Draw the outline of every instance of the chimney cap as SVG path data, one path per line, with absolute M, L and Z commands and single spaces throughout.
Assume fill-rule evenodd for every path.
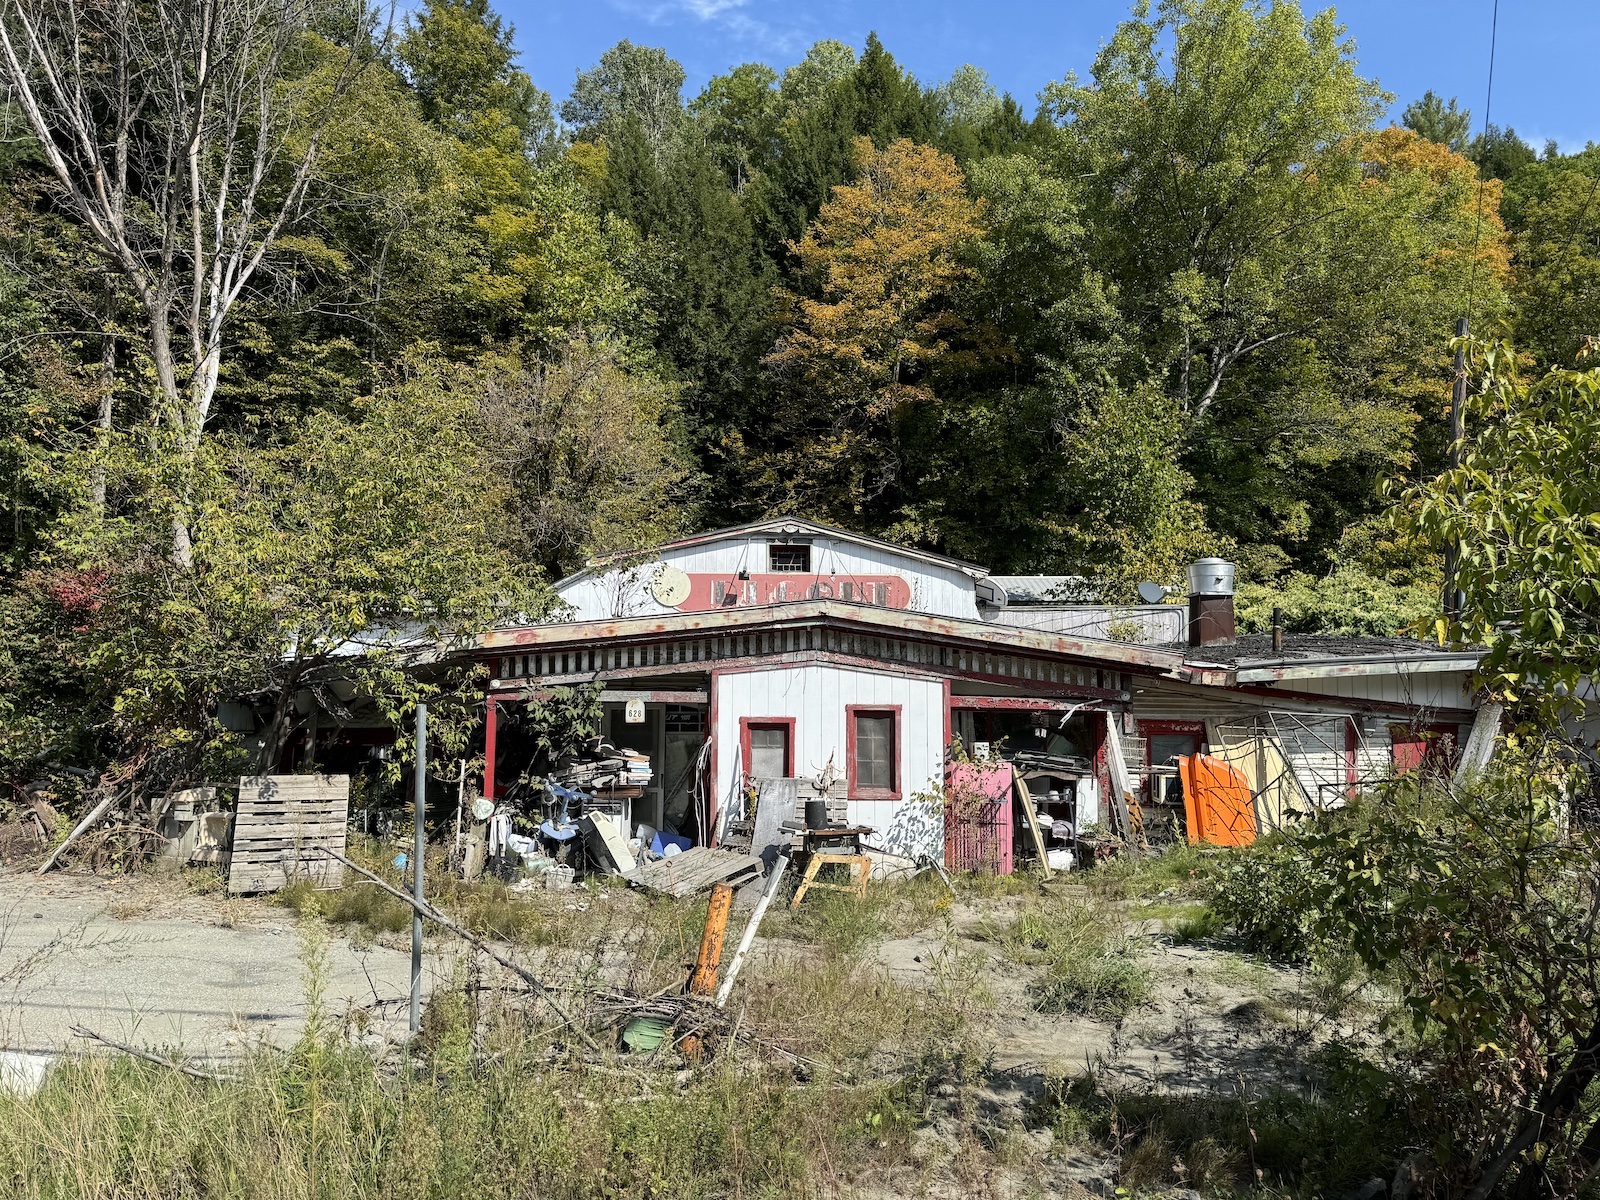
M 1190 596 L 1231 596 L 1235 595 L 1236 575 L 1236 566 L 1223 559 L 1212 557 L 1199 560 L 1189 565 L 1187 573 Z

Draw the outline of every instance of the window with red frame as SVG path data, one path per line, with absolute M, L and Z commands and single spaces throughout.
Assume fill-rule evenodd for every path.
M 897 798 L 899 791 L 898 764 L 898 741 L 899 709 L 848 706 L 848 784 L 851 797 L 860 799 Z
M 763 720 L 746 718 L 741 720 L 741 746 L 744 770 L 747 777 L 757 779 L 789 778 L 793 776 L 793 732 L 795 723 L 793 719 L 779 719 Z

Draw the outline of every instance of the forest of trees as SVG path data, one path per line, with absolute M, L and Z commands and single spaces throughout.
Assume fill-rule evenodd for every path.
M 238 749 L 213 735 L 219 697 L 267 697 L 283 715 L 297 689 L 329 686 L 331 652 L 360 630 L 419 623 L 443 635 L 545 610 L 549 581 L 595 552 L 637 548 L 687 530 L 792 512 L 1019 572 L 1082 573 L 1113 599 L 1208 552 L 1235 558 L 1254 593 L 1291 595 L 1299 628 L 1392 633 L 1435 605 L 1441 560 L 1386 511 L 1387 499 L 1446 466 L 1453 329 L 1467 314 L 1477 335 L 1509 338 L 1534 368 L 1575 367 L 1600 325 L 1600 151 L 1539 150 L 1430 93 L 1390 122 L 1392 97 L 1360 72 L 1346 30 L 1287 1 L 1173 0 L 1109 33 L 1089 77 L 1045 84 L 1032 117 L 973 65 L 932 86 L 912 78 L 874 36 L 860 50 L 825 39 L 785 72 L 746 62 L 686 97 L 684 68 L 662 50 L 621 41 L 580 74 L 560 105 L 519 67 L 510 29 L 485 0 L 428 0 L 396 29 L 347 1 L 82 4 L 44 0 L 0 19 L 7 128 L 0 177 L 0 771 L 20 780 L 42 764 L 190 763 Z M 417 683 L 377 657 L 367 686 L 401 706 Z

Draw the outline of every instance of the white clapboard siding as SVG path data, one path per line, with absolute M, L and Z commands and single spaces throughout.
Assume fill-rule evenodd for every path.
M 1316 805 L 1325 805 L 1334 801 L 1347 783 L 1346 733 L 1349 719 L 1344 717 L 1318 717 L 1303 715 L 1292 717 L 1277 713 L 1273 720 L 1288 760 L 1308 798 Z
M 848 773 L 847 707 L 851 705 L 898 706 L 900 801 L 851 799 L 845 809 L 849 823 L 867 825 L 892 840 L 913 796 L 928 791 L 942 780 L 944 753 L 944 695 L 941 681 L 827 663 L 810 665 L 721 673 L 716 676 L 716 795 L 724 806 L 736 795 L 742 776 L 740 717 L 755 721 L 765 718 L 794 719 L 794 771 L 798 777 L 814 779 L 822 773 L 831 759 L 842 788 Z M 925 849 L 932 854 L 943 850 L 930 844 Z
M 343 881 L 343 865 L 320 852 L 323 847 L 345 853 L 350 776 L 282 775 L 241 778 L 235 815 L 229 873 L 229 891 L 236 893 L 277 891 L 294 878 L 310 878 L 322 886 L 337 886 Z
M 1465 710 L 1473 708 L 1470 672 L 1427 672 L 1411 670 L 1401 665 L 1391 674 L 1338 676 L 1282 680 L 1275 683 L 1273 687 L 1286 691 L 1431 709 Z

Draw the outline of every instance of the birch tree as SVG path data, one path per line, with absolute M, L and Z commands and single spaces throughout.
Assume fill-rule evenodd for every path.
M 126 282 L 148 326 L 145 345 L 158 391 L 154 422 L 184 457 L 198 449 L 212 412 L 230 319 L 241 300 L 263 284 L 271 248 L 307 209 L 323 131 L 334 109 L 375 49 L 373 17 L 362 7 L 307 0 L 0 0 L 0 79 L 37 142 L 60 208 L 87 231 L 89 245 Z M 181 491 L 173 519 L 172 559 L 186 568 L 192 559 L 189 517 Z M 339 44 L 318 32 L 343 25 Z

